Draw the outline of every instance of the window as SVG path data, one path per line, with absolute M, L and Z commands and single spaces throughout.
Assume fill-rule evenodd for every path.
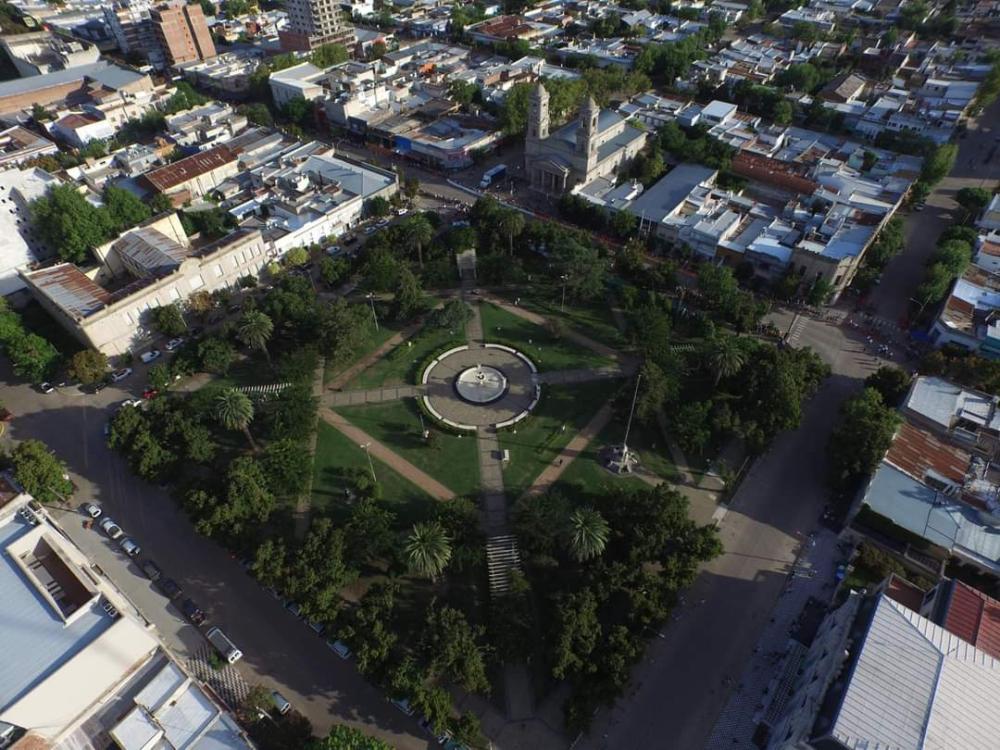
M 224 273 L 223 269 L 221 264 L 217 264 L 215 267 L 215 274 L 217 278 L 222 277 Z

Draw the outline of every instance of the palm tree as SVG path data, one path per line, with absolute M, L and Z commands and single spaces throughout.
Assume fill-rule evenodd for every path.
M 437 521 L 427 523 L 415 524 L 411 532 L 405 541 L 404 550 L 409 567 L 415 572 L 434 580 L 443 570 L 450 560 L 452 552 L 450 541 L 443 527 Z
M 525 227 L 525 221 L 523 215 L 517 210 L 511 209 L 502 213 L 498 221 L 498 227 L 501 233 L 508 237 L 509 245 L 509 254 L 513 257 L 513 239 L 523 231 Z
M 434 234 L 434 230 L 427 218 L 422 215 L 416 215 L 409 218 L 405 225 L 405 234 L 409 245 L 417 251 L 419 267 L 423 268 L 422 250 L 431 240 Z
M 245 313 L 240 320 L 237 330 L 237 335 L 239 339 L 253 350 L 262 351 L 270 364 L 270 357 L 267 348 L 267 344 L 273 332 L 273 323 L 269 316 L 260 311 L 252 310 Z
M 243 431 L 253 451 L 256 452 L 257 447 L 249 430 L 249 426 L 254 416 L 253 404 L 247 396 L 236 389 L 230 388 L 220 394 L 216 400 L 215 416 L 226 429 Z
M 571 513 L 567 521 L 566 537 L 570 554 L 576 561 L 582 561 L 601 555 L 607 543 L 610 530 L 607 523 L 598 511 L 591 508 L 578 508 Z
M 706 365 L 715 372 L 715 385 L 718 385 L 722 377 L 729 377 L 739 372 L 745 363 L 746 356 L 742 347 L 736 337 L 727 334 L 712 338 L 708 343 L 708 348 L 706 352 Z

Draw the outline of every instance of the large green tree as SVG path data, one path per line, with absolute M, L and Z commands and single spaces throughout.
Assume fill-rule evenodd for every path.
M 43 503 L 53 503 L 68 500 L 73 491 L 73 486 L 67 477 L 65 465 L 41 441 L 30 439 L 18 443 L 7 457 L 13 468 L 14 477 L 24 490 Z
M 486 653 L 480 644 L 484 633 L 483 628 L 474 628 L 460 610 L 446 606 L 438 606 L 434 602 L 428 609 L 421 635 L 419 650 L 426 665 L 428 674 L 432 677 L 441 677 L 458 684 L 468 692 L 487 693 L 490 688 L 486 667 Z
M 422 214 L 415 214 L 406 218 L 400 227 L 408 247 L 416 252 L 418 260 L 418 265 L 422 268 L 424 264 L 423 251 L 431 241 L 434 235 L 434 230 L 427 218 Z
M 270 317 L 258 310 L 251 310 L 243 314 L 237 326 L 237 335 L 240 341 L 255 351 L 262 352 L 270 363 L 270 356 L 267 347 L 273 333 L 274 327 Z
M 403 549 L 406 561 L 413 572 L 419 575 L 425 576 L 433 580 L 444 570 L 451 558 L 452 551 L 451 542 L 443 527 L 438 522 L 425 522 L 414 525 L 410 533 L 405 540 Z
M 78 380 L 81 384 L 88 385 L 104 379 L 107 374 L 108 359 L 106 355 L 94 349 L 85 349 L 74 354 L 70 361 L 67 372 L 70 377 Z
M 895 432 L 901 421 L 897 412 L 885 405 L 879 391 L 867 386 L 860 394 L 847 400 L 841 407 L 840 421 L 830 436 L 828 447 L 831 481 L 836 490 L 848 491 L 860 481 L 874 471 L 890 446 Z
M 577 508 L 569 516 L 566 523 L 566 532 L 567 546 L 570 554 L 576 561 L 584 561 L 598 556 L 603 552 L 608 540 L 610 530 L 608 525 L 601 514 L 592 508 Z
M 243 432 L 252 450 L 256 451 L 257 447 L 249 430 L 249 426 L 254 417 L 254 410 L 253 405 L 248 396 L 235 389 L 231 388 L 225 390 L 216 397 L 215 408 L 215 415 L 220 424 L 228 430 L 238 430 Z
M 392 750 L 392 745 L 377 738 L 365 734 L 360 730 L 340 724 L 333 726 L 325 737 L 312 740 L 304 750 Z
M 106 212 L 88 202 L 73 184 L 61 184 L 49 188 L 47 193 L 31 202 L 29 211 L 33 227 L 46 244 L 53 249 L 64 260 L 79 264 L 89 259 L 92 250 L 112 237 L 113 225 Z

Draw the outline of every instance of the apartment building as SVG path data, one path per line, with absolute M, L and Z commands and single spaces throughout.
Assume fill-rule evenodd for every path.
M 342 44 L 351 50 L 355 42 L 353 26 L 345 16 L 340 0 L 288 0 L 285 7 L 288 17 L 287 27 L 279 32 L 282 49 L 286 51 L 308 51 L 327 43 Z
M 196 4 L 180 4 L 160 7 L 150 10 L 151 21 L 168 66 L 175 66 L 214 57 L 216 53 L 214 44 L 208 29 L 201 6 Z

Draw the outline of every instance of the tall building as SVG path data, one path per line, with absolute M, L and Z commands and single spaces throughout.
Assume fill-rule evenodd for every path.
M 104 18 L 111 30 L 122 53 L 126 55 L 141 57 L 156 69 L 165 68 L 165 59 L 150 18 L 150 10 L 153 4 L 148 0 L 118 0 L 103 7 Z
M 158 7 L 150 11 L 150 17 L 167 64 L 171 66 L 212 58 L 217 54 L 200 5 L 178 4 Z
M 327 43 L 340 43 L 350 48 L 354 43 L 354 29 L 345 16 L 340 0 L 288 0 L 286 7 L 288 18 L 288 28 L 279 33 L 282 49 L 286 51 L 308 51 Z

